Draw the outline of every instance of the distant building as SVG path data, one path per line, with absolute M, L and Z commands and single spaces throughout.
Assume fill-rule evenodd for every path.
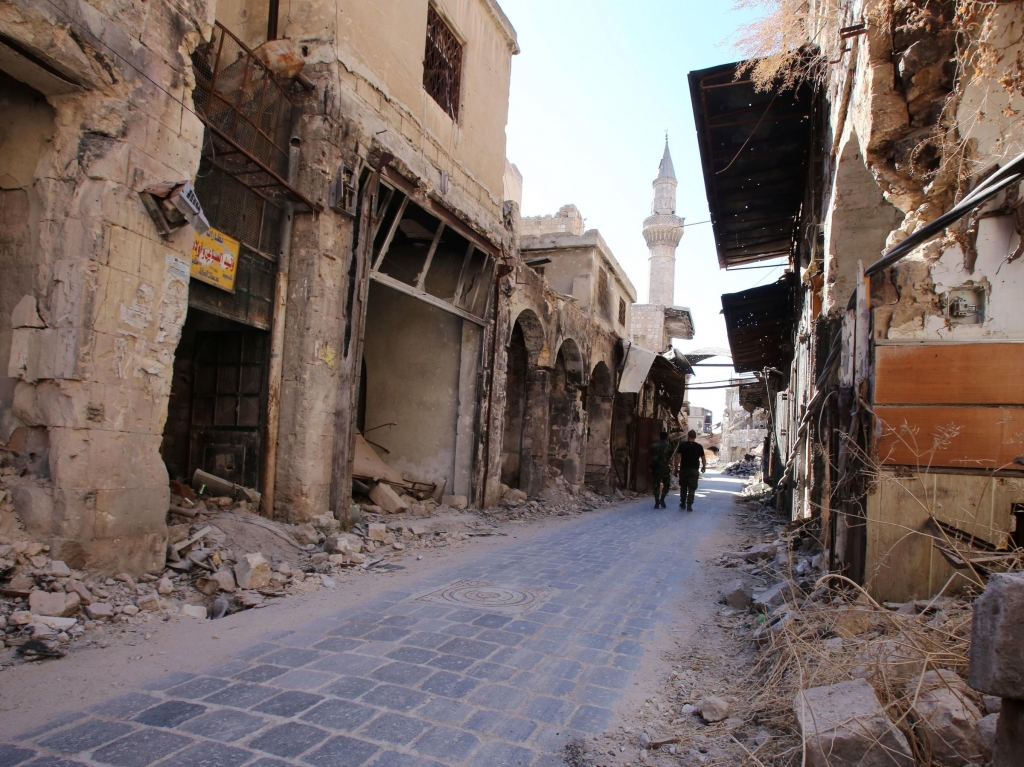
M 759 408 L 749 413 L 740 403 L 740 387 L 727 388 L 721 430 L 720 456 L 722 461 L 728 462 L 740 460 L 747 454 L 762 446 L 767 433 L 767 419 L 765 411 Z

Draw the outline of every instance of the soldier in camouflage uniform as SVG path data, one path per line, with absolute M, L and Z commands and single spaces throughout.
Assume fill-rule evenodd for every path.
M 671 462 L 673 455 L 673 448 L 668 439 L 668 431 L 661 431 L 659 440 L 652 443 L 650 450 L 650 463 L 654 486 L 655 508 L 666 508 L 665 498 L 670 489 L 671 479 Z

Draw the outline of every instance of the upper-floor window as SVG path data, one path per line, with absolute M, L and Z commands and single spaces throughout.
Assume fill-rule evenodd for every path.
M 438 13 L 433 5 L 429 5 L 428 11 L 423 84 L 426 91 L 455 122 L 458 118 L 460 99 L 463 47 L 454 33 Z
M 608 273 L 604 268 L 600 268 L 598 278 L 598 306 L 600 313 L 606 320 L 611 321 L 612 315 L 611 293 L 609 285 L 609 278 Z
M 626 304 L 623 298 L 620 297 L 618 301 L 618 322 L 621 326 L 625 326 L 626 322 Z

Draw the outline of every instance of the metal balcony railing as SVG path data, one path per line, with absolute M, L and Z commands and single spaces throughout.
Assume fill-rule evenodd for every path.
M 268 198 L 286 198 L 315 210 L 315 206 L 286 181 L 292 100 L 287 90 L 260 59 L 237 37 L 217 21 L 210 42 L 199 45 L 192 55 L 196 86 L 192 95 L 196 113 L 208 128 L 203 153 L 205 158 L 249 188 Z

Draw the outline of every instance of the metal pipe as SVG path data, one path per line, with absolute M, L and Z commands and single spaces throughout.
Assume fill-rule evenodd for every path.
M 290 254 L 296 206 L 290 202 L 285 204 L 285 213 L 281 228 L 281 237 L 275 282 L 272 325 L 271 329 L 266 432 L 266 439 L 263 454 L 263 491 L 261 501 L 261 513 L 269 518 L 274 516 L 278 443 L 279 438 L 283 357 L 289 281 Z M 295 107 L 292 112 L 292 124 L 287 171 L 289 184 L 295 184 L 300 164 L 301 140 L 297 134 L 302 110 Z
M 267 40 L 276 40 L 278 36 L 279 6 L 279 0 L 269 0 L 268 11 Z

